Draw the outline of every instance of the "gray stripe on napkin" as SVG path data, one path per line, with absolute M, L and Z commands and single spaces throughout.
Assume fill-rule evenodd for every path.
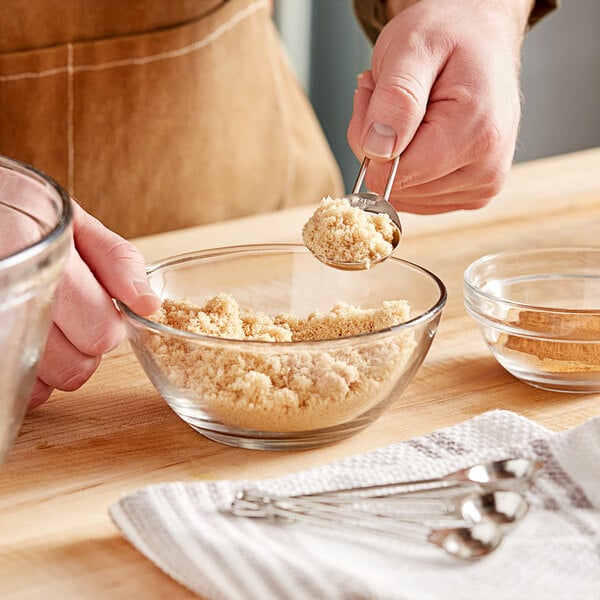
M 188 546 L 182 542 L 183 536 L 177 535 L 177 516 L 172 514 L 171 508 L 160 494 L 143 490 L 124 499 L 117 505 L 111 508 L 111 515 L 125 536 L 144 554 L 154 555 L 156 564 L 174 579 L 195 593 L 209 594 L 212 600 L 230 600 L 233 596 L 222 594 L 220 588 L 211 584 L 210 577 L 211 569 L 207 569 L 200 578 L 190 581 L 187 574 L 197 572 L 197 565 L 193 559 L 194 553 L 189 551 Z M 161 515 L 166 516 L 166 522 L 161 523 Z M 156 554 L 156 548 L 160 548 L 160 553 Z
M 545 464 L 544 471 L 545 477 L 564 490 L 568 499 L 573 507 L 589 509 L 594 508 L 581 487 L 576 484 L 568 474 L 564 471 L 555 457 L 547 441 L 542 439 L 533 442 L 532 447 L 535 452 L 537 457 Z
M 189 526 L 190 522 L 181 511 L 177 511 L 176 493 L 179 491 L 178 486 L 162 488 L 154 493 L 151 500 L 155 502 L 157 515 L 163 518 L 164 527 L 169 527 L 177 534 L 173 536 L 173 541 L 181 545 L 185 545 L 187 553 L 192 557 L 191 569 L 188 561 L 186 570 L 180 573 L 184 584 L 192 589 L 201 589 L 203 594 L 210 594 L 210 598 L 225 598 L 229 600 L 245 600 L 245 582 L 222 563 L 218 544 L 212 540 L 198 535 L 194 528 Z
M 457 440 L 442 432 L 433 432 L 426 437 L 430 439 L 449 454 L 460 456 L 467 453 L 467 449 Z
M 545 478 L 555 485 L 554 491 L 567 499 L 573 508 L 580 509 L 592 510 L 594 507 L 581 487 L 576 484 L 560 465 L 548 441 L 543 439 L 532 442 L 532 446 L 537 456 L 545 465 L 544 470 Z M 596 554 L 600 560 L 600 537 L 595 529 L 578 516 L 578 512 L 571 510 L 563 510 L 560 499 L 557 495 L 550 495 L 549 491 L 542 486 L 536 485 L 534 489 L 543 500 L 545 509 L 560 513 L 561 518 L 568 522 L 583 536 L 588 539 L 595 548 Z
M 440 458 L 443 454 L 440 449 L 435 447 L 431 447 L 430 445 L 417 440 L 411 440 L 407 442 L 407 445 L 413 448 L 429 458 Z
M 246 520 L 233 517 L 226 512 L 218 515 L 214 514 L 210 522 L 203 520 L 203 532 L 212 527 L 219 539 L 230 539 L 248 566 L 262 577 L 269 588 L 269 593 L 276 599 L 284 598 L 303 600 L 306 596 L 306 589 L 312 592 L 316 598 L 325 597 L 323 588 L 316 584 L 320 579 L 313 573 L 305 573 L 283 552 L 266 551 L 266 544 L 268 540 L 250 519 Z M 190 513 L 191 526 L 204 516 L 195 507 L 199 506 L 198 488 L 190 485 L 187 489 L 190 503 L 186 510 Z M 260 595 L 257 599 L 264 600 L 268 596 Z M 228 558 L 221 557 L 222 561 L 228 562 Z M 250 598 L 248 590 L 246 598 Z
M 197 557 L 208 557 L 213 564 L 210 572 L 216 574 L 211 583 L 214 588 L 221 591 L 224 597 L 242 600 L 248 600 L 252 597 L 263 600 L 280 600 L 280 593 L 267 572 L 262 567 L 257 569 L 255 564 L 249 564 L 248 557 L 230 538 L 222 532 L 224 518 L 216 512 L 211 520 L 205 520 L 195 509 L 187 490 L 181 487 L 164 487 L 161 491 L 165 501 L 174 507 L 181 522 L 198 547 Z M 202 520 L 202 533 L 199 532 L 198 517 Z M 248 596 L 249 585 L 256 595 Z
M 270 550 L 278 555 L 289 570 L 289 576 L 293 577 L 303 591 L 300 598 L 317 598 L 321 600 L 345 600 L 355 598 L 369 598 L 368 590 L 361 586 L 352 586 L 353 582 L 340 578 L 338 574 L 328 569 L 318 558 L 316 554 L 307 552 L 298 542 L 295 536 L 291 535 L 289 528 L 276 525 L 270 528 L 257 527 L 255 523 L 243 520 L 247 532 L 252 525 L 252 538 L 261 542 L 260 546 L 266 551 Z M 286 594 L 280 598 L 289 598 Z

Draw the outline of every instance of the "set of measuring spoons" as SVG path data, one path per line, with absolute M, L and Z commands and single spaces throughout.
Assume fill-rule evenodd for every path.
M 496 549 L 511 526 L 527 515 L 528 504 L 523 495 L 543 465 L 538 461 L 522 458 L 511 458 L 478 464 L 437 478 L 352 487 L 303 495 L 281 496 L 263 493 L 259 490 L 245 489 L 238 491 L 230 509 L 235 516 L 265 518 L 284 523 L 304 522 L 326 527 L 341 528 L 419 543 L 432 543 L 457 558 L 470 559 L 481 557 Z

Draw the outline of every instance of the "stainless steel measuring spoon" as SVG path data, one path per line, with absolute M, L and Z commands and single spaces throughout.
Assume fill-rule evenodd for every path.
M 392 162 L 383 197 L 373 192 L 362 192 L 360 191 L 370 160 L 367 156 L 363 161 L 353 188 L 352 192 L 341 197 L 348 200 L 350 206 L 374 214 L 387 214 L 394 226 L 394 231 L 389 254 L 377 259 L 361 262 L 342 262 L 322 256 L 316 255 L 320 261 L 332 267 L 344 270 L 363 270 L 388 258 L 398 247 L 402 234 L 402 227 L 398 214 L 389 201 L 389 197 L 398 167 L 399 155 Z
M 380 484 L 342 488 L 310 494 L 311 497 L 336 496 L 349 494 L 360 495 L 366 493 L 370 495 L 379 494 L 387 496 L 391 494 L 416 494 L 441 490 L 451 490 L 465 485 L 476 486 L 484 490 L 523 490 L 529 487 L 533 478 L 543 466 L 542 462 L 531 459 L 519 457 L 485 462 L 477 464 L 434 478 L 384 483 Z

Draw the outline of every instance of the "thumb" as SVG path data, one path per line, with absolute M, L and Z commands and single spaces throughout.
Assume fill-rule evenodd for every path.
M 147 283 L 144 259 L 134 245 L 102 225 L 102 223 L 83 210 L 74 200 L 74 227 L 73 232 L 76 249 L 97 280 L 111 297 L 121 301 L 138 314 L 145 315 L 152 313 L 160 306 L 160 299 L 156 296 Z
M 422 121 L 426 111 L 429 95 L 437 74 L 430 56 L 425 56 L 416 49 L 415 45 L 405 43 L 404 38 L 395 36 L 391 43 L 387 43 L 386 37 L 377 40 L 382 46 L 376 46 L 373 55 L 373 73 L 375 84 L 365 115 L 362 131 L 361 145 L 364 154 L 374 159 L 389 159 L 403 152 L 414 136 Z

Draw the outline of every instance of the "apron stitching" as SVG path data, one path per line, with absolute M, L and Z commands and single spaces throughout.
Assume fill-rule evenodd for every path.
M 74 88 L 73 75 L 74 71 L 73 66 L 73 44 L 68 42 L 67 47 L 68 90 L 67 88 L 67 134 L 68 174 L 67 178 L 68 184 L 68 193 L 72 198 L 74 195 L 74 169 L 75 165 L 74 130 Z
M 73 72 L 82 72 L 97 71 L 126 66 L 137 66 L 186 55 L 207 46 L 240 23 L 241 21 L 267 6 L 267 0 L 257 0 L 234 15 L 200 40 L 178 49 L 147 56 L 129 59 L 122 59 L 94 65 L 80 65 L 73 68 Z M 25 79 L 37 79 L 69 72 L 69 66 L 50 69 L 38 72 L 25 72 L 16 74 L 0 76 L 0 82 L 13 81 Z
M 43 78 L 59 74 L 62 74 L 66 72 L 66 67 L 55 67 L 57 68 L 48 69 L 37 73 L 33 72 L 26 72 L 17 74 L 0 76 L 0 82 L 4 82 L 15 81 L 25 79 L 39 78 Z
M 283 86 L 281 68 L 279 63 L 276 64 L 277 58 L 272 56 L 270 62 L 271 70 L 273 77 L 275 101 L 279 110 L 281 121 L 283 138 L 288 158 L 287 162 L 286 177 L 284 188 L 278 203 L 278 209 L 283 208 L 291 193 L 296 176 L 296 162 L 293 156 L 293 146 L 290 131 L 290 121 L 289 114 L 282 90 Z M 271 42 L 277 44 L 278 40 L 273 35 L 271 30 L 267 31 L 264 22 L 263 27 Z

